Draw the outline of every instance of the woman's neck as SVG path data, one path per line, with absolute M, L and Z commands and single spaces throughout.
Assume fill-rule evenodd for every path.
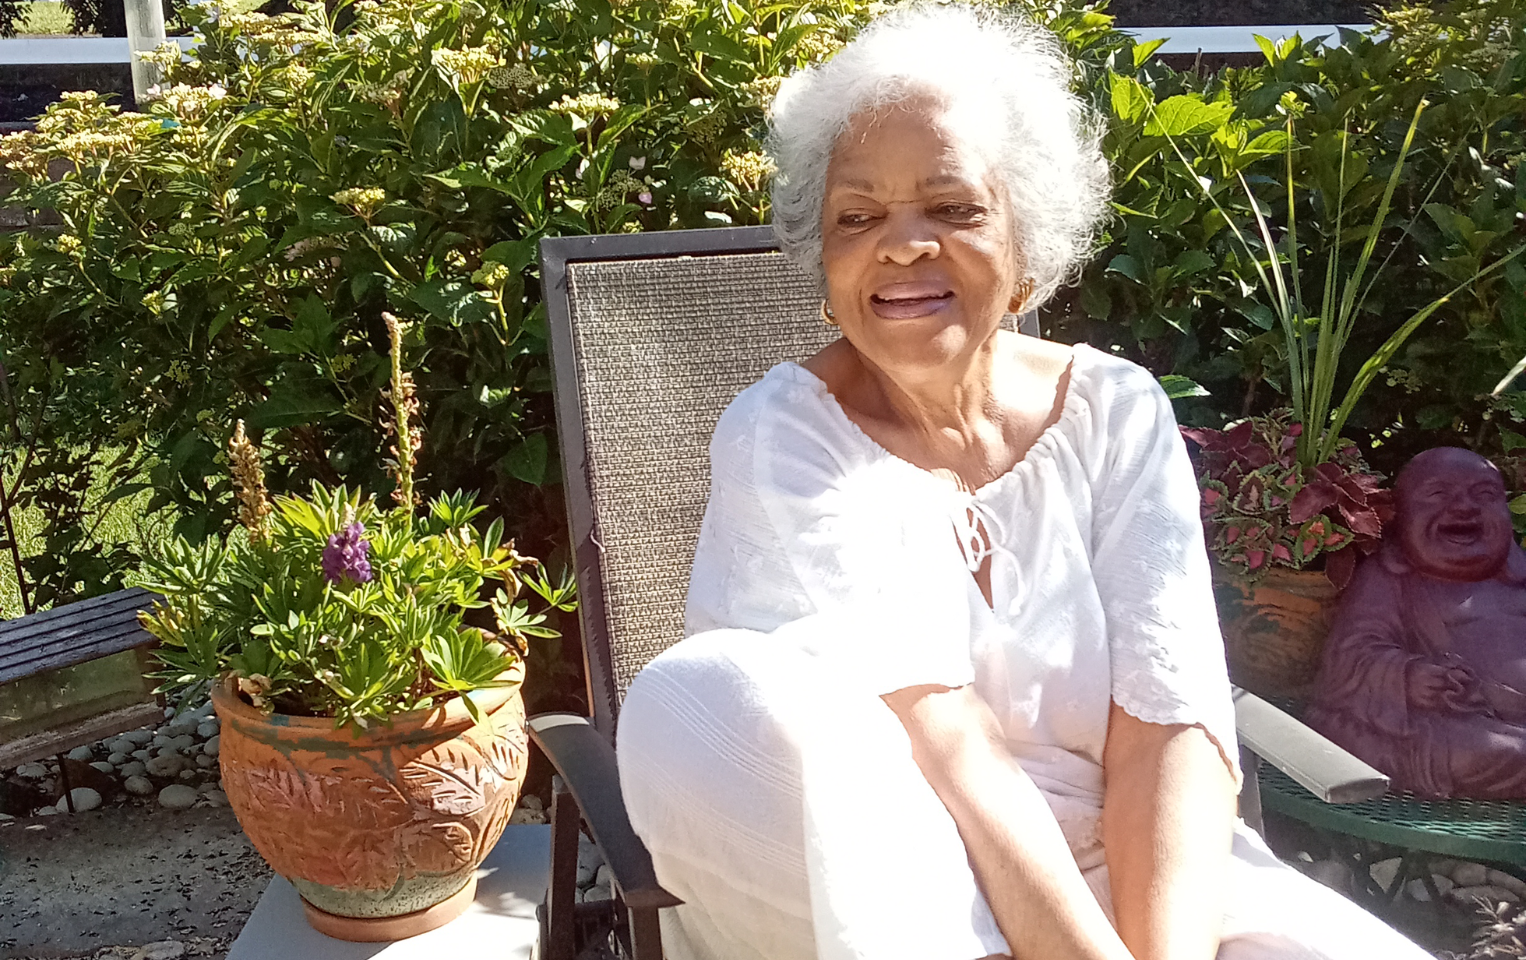
M 854 351 L 860 371 L 860 384 L 856 399 L 865 413 L 905 431 L 941 443 L 975 442 L 1000 416 L 1000 404 L 996 392 L 1002 338 L 994 335 L 968 356 L 943 365 L 894 369 L 881 366 Z

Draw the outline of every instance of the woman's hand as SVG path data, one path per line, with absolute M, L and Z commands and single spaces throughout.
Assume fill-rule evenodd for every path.
M 905 725 L 919 768 L 949 812 L 959 830 L 981 888 L 1016 960 L 1133 960 L 1088 887 L 1042 794 L 1007 751 L 996 717 L 971 687 L 918 686 L 900 690 L 882 697 Z
M 1119 933 L 1137 960 L 1212 960 L 1218 949 L 1236 805 L 1234 782 L 1217 746 L 1199 726 L 1151 724 L 1133 717 L 1113 703 L 1104 753 L 1105 786 L 1103 836 Z

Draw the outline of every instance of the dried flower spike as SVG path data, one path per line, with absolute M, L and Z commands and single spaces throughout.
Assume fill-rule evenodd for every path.
M 274 511 L 267 495 L 262 466 L 257 448 L 246 437 L 244 421 L 239 420 L 229 444 L 231 471 L 239 502 L 239 521 L 248 530 L 250 539 L 256 542 L 265 539 L 267 532 L 267 518 Z
M 418 409 L 415 386 L 411 374 L 401 369 L 403 323 L 392 314 L 384 312 L 383 317 L 387 325 L 390 337 L 392 422 L 388 426 L 389 431 L 395 434 L 397 444 L 392 448 L 394 476 L 396 486 L 393 496 L 398 505 L 410 509 L 418 502 L 414 493 L 414 470 L 416 465 L 418 444 L 411 420 L 417 417 Z

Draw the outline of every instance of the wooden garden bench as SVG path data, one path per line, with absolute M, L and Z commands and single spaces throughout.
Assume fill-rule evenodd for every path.
M 657 883 L 649 855 L 629 824 L 620 793 L 612 744 L 620 701 L 638 670 L 681 637 L 688 576 L 708 493 L 708 443 L 721 412 L 737 394 L 779 361 L 805 359 L 837 336 L 818 317 L 820 294 L 815 284 L 779 254 L 769 227 L 545 239 L 541 245 L 542 282 L 551 334 L 558 425 L 592 717 L 556 713 L 530 718 L 531 735 L 558 771 L 553 790 L 551 879 L 543 915 L 542 960 L 573 960 L 587 914 L 610 910 L 610 903 L 574 904 L 579 820 L 584 820 L 614 878 L 616 934 L 633 960 L 658 960 L 662 955 L 656 911 L 680 902 Z M 1241 744 L 1329 803 L 1362 800 L 1385 792 L 1387 778 L 1264 701 L 1242 691 L 1235 694 Z M 1241 797 L 1242 817 L 1260 828 L 1254 764 L 1246 753 L 1247 790 Z M 1036 316 L 1023 318 L 1023 331 L 1037 334 Z
M 136 587 L 77 602 L 0 623 L 0 770 L 50 756 L 164 719 L 162 704 L 145 675 L 150 669 L 147 653 L 156 641 L 138 624 L 138 612 L 149 608 L 158 595 Z

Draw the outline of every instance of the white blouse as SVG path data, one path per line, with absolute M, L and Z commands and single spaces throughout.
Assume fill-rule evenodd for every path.
M 1102 757 L 1111 701 L 1145 722 L 1202 725 L 1239 778 L 1232 703 L 1199 513 L 1199 490 L 1167 398 L 1147 370 L 1083 345 L 1076 347 L 1062 413 L 1013 469 L 972 494 L 887 452 L 850 420 L 821 381 L 798 364 L 782 363 L 736 398 L 719 422 L 711 447 L 712 487 L 689 587 L 686 634 L 731 627 L 770 632 L 810 617 L 813 654 L 828 659 L 845 688 L 876 695 L 917 684 L 974 685 L 1001 721 L 1011 753 L 1047 796 L 1083 870 L 1101 862 Z M 992 602 L 988 605 L 970 573 L 989 556 Z

